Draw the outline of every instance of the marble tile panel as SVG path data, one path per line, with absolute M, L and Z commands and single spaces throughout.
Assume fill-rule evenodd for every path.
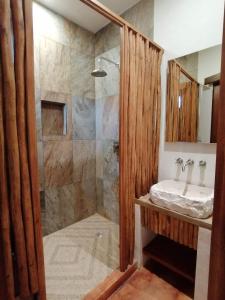
M 71 91 L 71 75 L 70 52 L 70 47 L 69 47 L 46 38 L 41 38 L 40 49 L 40 80 L 41 88 L 45 90 L 50 90 L 55 92 L 70 93 Z
M 71 94 L 55 92 L 41 89 L 41 100 L 45 101 L 54 102 L 55 102 L 66 105 L 63 110 L 64 114 L 64 119 L 66 131 L 65 134 L 58 136 L 60 135 L 54 135 L 44 136 L 41 138 L 45 141 L 55 141 L 72 140 L 72 98 Z M 43 123 L 46 120 L 42 120 Z
M 41 212 L 45 212 L 46 208 L 45 203 L 45 192 L 44 191 L 40 191 L 40 200 L 41 208 Z
M 36 34 L 35 36 L 34 34 L 34 74 L 35 84 L 35 88 L 40 89 L 40 36 Z
M 96 33 L 95 38 L 95 56 L 97 56 L 107 51 L 120 45 L 120 27 L 112 23 L 111 23 Z
M 58 103 L 54 102 L 47 101 L 49 102 L 42 102 L 42 130 L 43 136 L 49 137 L 56 136 L 61 137 L 64 135 L 66 118 L 64 117 L 65 113 L 66 104 L 64 103 Z
M 74 49 L 77 54 L 88 55 L 93 57 L 95 53 L 95 37 L 94 33 L 90 32 L 87 30 L 76 25 L 72 23 L 71 24 L 71 35 L 70 46 Z
M 45 228 L 46 234 L 49 234 L 63 228 L 61 217 L 60 200 L 58 196 L 57 188 L 46 188 L 45 193 L 46 208 L 45 215 Z
M 103 156 L 103 141 L 99 140 L 96 140 L 96 177 L 101 178 L 103 178 L 103 165 L 104 161 Z
M 95 98 L 95 80 L 93 76 L 91 76 L 91 72 L 95 69 L 95 61 L 93 56 L 82 54 L 78 54 L 75 49 L 71 48 L 71 85 L 72 95 L 85 97 L 86 98 Z
M 45 217 L 45 229 L 47 232 L 47 234 L 54 232 L 74 223 L 77 220 L 76 217 L 77 212 L 74 189 L 74 184 L 69 184 L 71 185 L 67 185 L 60 187 L 46 188 L 45 195 L 46 206 Z
M 63 227 L 65 227 L 72 224 L 77 221 L 79 213 L 78 209 L 77 208 L 75 194 L 75 188 L 73 184 L 69 185 L 67 185 L 62 187 L 62 189 L 59 189 L 59 193 L 62 217 L 62 221 Z
M 95 120 L 95 100 L 93 99 L 75 96 L 74 98 L 73 96 L 73 138 L 76 139 L 95 139 L 96 137 Z
M 105 77 L 99 78 L 95 78 L 95 86 L 96 98 L 100 98 L 108 96 L 117 95 L 119 95 L 120 85 L 120 71 L 118 67 L 102 59 L 101 64 L 103 69 L 107 72 L 107 76 Z M 98 58 L 102 56 L 111 60 L 115 62 L 120 62 L 120 47 L 117 47 L 101 54 L 100 56 L 96 57 L 95 61 L 96 69 L 99 65 Z
M 103 196 L 104 208 L 105 216 L 112 221 L 116 223 L 119 223 L 119 179 L 118 177 L 114 180 L 109 180 L 105 178 L 104 177 L 103 184 Z
M 103 98 L 96 98 L 96 130 L 96 140 L 101 140 L 103 137 L 103 110 L 105 101 L 105 97 L 101 97 Z
M 36 127 L 37 141 L 42 141 L 42 129 L 41 112 L 41 93 L 40 89 L 36 88 L 35 89 L 35 107 L 36 123 Z
M 42 235 L 45 236 L 48 234 L 46 228 L 45 223 L 46 225 L 46 217 L 45 212 L 41 212 L 41 219 L 42 231 Z
M 45 187 L 54 187 L 61 186 L 72 183 L 73 163 L 73 149 L 72 141 L 49 141 L 44 143 L 44 159 L 45 181 Z
M 78 212 L 79 216 L 79 220 L 80 220 L 89 216 L 95 213 L 96 211 L 96 179 L 94 178 L 95 179 L 91 179 L 84 181 L 79 182 L 74 184 L 75 190 L 75 194 L 76 208 Z
M 104 158 L 103 169 L 103 178 L 109 180 L 113 180 L 119 176 L 119 158 L 117 154 L 114 149 L 114 147 L 115 141 L 110 140 L 106 140 L 104 141 L 103 142 L 103 154 Z
M 35 2 L 33 2 L 33 24 L 34 36 L 38 35 L 54 40 L 59 43 L 69 46 L 71 41 L 71 24 L 73 23 L 67 20 L 63 17 L 39 4 Z
M 38 142 L 37 144 L 38 160 L 39 177 L 40 187 L 40 191 L 43 191 L 44 189 L 44 165 L 43 148 L 43 144 L 42 142 Z
M 199 56 L 198 52 L 196 52 L 191 54 L 190 54 L 180 57 L 176 59 L 179 64 L 183 66 L 183 67 L 191 76 L 197 80 L 198 78 L 198 56 Z M 183 81 L 187 81 L 187 78 L 183 75 L 181 79 L 183 79 Z
M 73 182 L 76 182 L 85 181 L 89 179 L 92 179 L 96 177 L 96 144 L 95 140 L 77 140 L 73 141 Z
M 105 214 L 104 206 L 103 195 L 103 179 L 101 178 L 96 178 L 96 193 L 97 211 L 98 213 L 104 216 Z
M 148 37 L 153 39 L 154 19 L 154 0 L 143 0 L 139 2 L 134 6 L 122 14 L 122 17 L 131 24 Z
M 103 129 L 103 138 L 106 139 L 119 140 L 119 96 L 110 96 L 106 98 L 104 102 L 103 117 L 103 123 L 102 125 Z

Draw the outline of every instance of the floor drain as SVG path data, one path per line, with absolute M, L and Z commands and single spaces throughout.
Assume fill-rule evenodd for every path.
M 95 235 L 99 238 L 102 238 L 103 236 L 104 235 L 100 232 L 99 232 Z

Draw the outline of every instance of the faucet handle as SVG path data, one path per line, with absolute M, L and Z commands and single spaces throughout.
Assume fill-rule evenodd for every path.
M 178 165 L 182 165 L 183 163 L 183 159 L 181 158 L 177 158 L 176 161 L 177 166 Z
M 189 166 L 193 165 L 194 164 L 194 160 L 190 159 L 189 158 L 186 162 L 186 165 Z
M 205 160 L 201 160 L 200 162 L 199 160 L 199 166 L 201 167 L 205 167 L 207 163 L 206 162 Z

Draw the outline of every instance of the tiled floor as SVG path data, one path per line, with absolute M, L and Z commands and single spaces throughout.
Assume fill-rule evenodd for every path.
M 45 266 L 46 272 L 47 300 L 75 300 L 82 299 L 88 292 L 94 288 L 108 275 L 119 266 L 119 226 L 97 214 L 54 233 L 48 236 L 44 237 Z
M 166 282 L 150 272 L 147 269 L 143 268 L 134 273 L 121 288 L 114 293 L 108 300 L 190 300 L 192 299 L 180 292 L 172 286 Z

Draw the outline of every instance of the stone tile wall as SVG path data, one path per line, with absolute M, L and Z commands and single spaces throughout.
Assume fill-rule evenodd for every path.
M 139 30 L 149 38 L 153 38 L 154 30 L 154 0 L 142 0 L 134 6 L 122 14 L 122 17 Z M 118 26 L 112 23 L 111 23 L 105 27 L 98 32 L 97 31 L 95 42 L 95 55 L 97 56 L 107 51 L 120 45 L 120 30 L 118 30 Z
M 36 3 L 33 6 L 34 30 L 35 77 L 36 91 L 36 112 L 38 147 L 39 168 L 42 196 L 42 212 L 44 235 L 53 232 L 91 215 L 96 212 L 96 167 L 95 154 L 96 150 L 95 107 L 95 82 L 91 74 L 95 64 L 94 49 L 94 34 L 87 31 Z M 65 135 L 43 136 L 42 131 L 42 124 L 49 121 L 42 118 L 46 114 L 41 113 L 41 100 L 63 103 L 67 106 L 63 120 L 66 124 L 66 131 Z
M 115 222 L 119 223 L 119 200 L 118 196 L 119 166 L 118 147 L 119 137 L 119 69 L 106 61 L 102 61 L 102 66 L 108 73 L 107 77 L 94 79 L 91 75 L 91 71 L 98 65 L 97 60 L 101 55 L 118 63 L 120 59 L 120 28 L 114 24 L 110 24 L 101 30 L 95 35 L 69 21 L 34 2 L 33 6 L 34 26 L 35 77 L 36 91 L 36 112 L 39 164 L 40 182 L 40 189 L 42 193 L 42 200 L 44 233 L 49 234 L 88 216 L 97 211 Z M 64 120 L 66 124 L 66 134 L 61 136 L 42 136 L 42 125 L 46 120 L 42 120 L 41 107 L 41 100 L 63 103 L 66 105 L 66 114 Z M 149 37 L 153 37 L 154 0 L 142 0 L 135 6 L 124 13 L 123 17 Z
M 102 60 L 102 68 L 107 71 L 108 75 L 103 78 L 95 78 L 96 109 L 96 178 L 97 200 L 97 211 L 108 218 L 115 222 L 119 223 L 119 159 L 117 146 L 119 142 L 119 82 L 120 84 L 119 72 L 114 65 Z M 116 62 L 120 61 L 120 30 L 115 24 L 111 23 L 95 34 L 95 45 L 96 67 L 98 64 L 98 58 L 102 56 L 110 59 Z M 154 0 L 142 0 L 136 5 L 124 13 L 122 17 L 150 38 L 153 38 L 154 14 Z
M 102 61 L 102 67 L 107 72 L 107 76 L 103 78 L 96 78 L 95 81 L 96 105 L 96 178 L 97 200 L 97 212 L 117 223 L 119 222 L 119 162 L 118 150 L 119 140 L 119 92 L 120 72 L 118 67 L 105 61 Z M 97 68 L 99 56 L 105 57 L 119 63 L 120 57 L 120 48 L 118 46 L 103 53 L 96 57 L 96 66 Z

